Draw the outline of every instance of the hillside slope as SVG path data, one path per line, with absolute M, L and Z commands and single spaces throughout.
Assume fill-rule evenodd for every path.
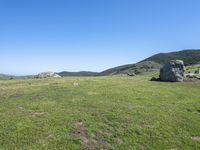
M 56 74 L 58 74 L 63 77 L 68 76 L 98 76 L 117 75 L 127 75 L 138 74 L 142 74 L 146 72 L 155 71 L 159 70 L 162 65 L 170 61 L 171 60 L 175 60 L 179 59 L 184 61 L 185 65 L 188 66 L 193 65 L 200 64 L 200 49 L 191 49 L 189 50 L 184 50 L 175 52 L 165 53 L 160 53 L 152 56 L 135 64 L 129 64 L 116 67 L 108 69 L 99 73 L 97 72 L 84 71 L 76 72 L 72 72 L 64 71 Z M 15 78 L 13 79 L 20 78 L 31 78 L 31 76 L 22 77 L 12 76 L 0 74 L 0 79 L 8 79 Z
M 117 67 L 106 70 L 98 74 L 101 75 L 111 75 L 128 74 L 141 74 L 145 72 L 147 72 L 154 71 L 159 69 L 161 65 L 152 61 L 144 61 L 146 62 L 142 62 L 134 64 L 130 64 Z
M 4 74 L 0 74 L 0 80 L 6 80 L 19 79 L 29 79 L 33 78 L 33 75 L 19 76 L 10 75 Z
M 14 76 L 4 74 L 0 74 L 0 80 L 7 80 L 13 78 Z
M 104 71 L 99 74 L 100 75 L 112 75 L 127 74 L 131 74 L 133 73 L 138 74 L 142 74 L 142 73 L 151 71 L 158 70 L 162 65 L 167 63 L 171 60 L 176 60 L 178 59 L 183 60 L 186 66 L 198 64 L 200 64 L 200 49 L 191 49 L 189 50 L 184 50 L 175 52 L 165 53 L 160 53 L 152 56 L 138 63 L 134 64 L 123 65 L 121 66 L 112 68 Z
M 178 60 L 183 60 L 186 66 L 191 65 L 192 65 L 200 63 L 200 49 L 189 49 L 191 50 L 187 49 L 189 50 L 184 50 L 175 52 L 165 53 L 160 53 L 152 56 L 140 62 L 149 61 L 153 61 L 160 64 L 164 64 L 170 61 L 171 60 L 175 60 L 180 59 Z
M 82 71 L 78 72 L 74 72 L 62 71 L 64 72 L 56 73 L 59 75 L 64 77 L 65 76 L 96 76 L 99 74 L 96 72 Z

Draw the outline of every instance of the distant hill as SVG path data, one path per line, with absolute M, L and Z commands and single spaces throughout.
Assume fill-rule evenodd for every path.
M 65 71 L 58 73 L 57 74 L 63 77 L 72 76 L 100 76 L 115 75 L 124 74 L 126 75 L 141 74 L 145 72 L 158 70 L 160 68 L 160 64 L 150 61 L 145 61 L 147 62 L 143 62 L 135 64 L 130 64 L 117 67 L 109 69 L 99 73 L 97 72 L 82 71 L 80 72 L 69 72 Z
M 199 64 L 200 62 L 200 49 L 191 49 L 189 50 L 184 50 L 175 52 L 165 53 L 160 53 L 152 56 L 138 63 L 134 64 L 129 64 L 116 67 L 109 69 L 106 70 L 99 73 L 95 72 L 81 71 L 83 72 L 66 72 L 66 71 L 58 73 L 61 76 L 98 76 L 117 75 L 125 75 L 142 74 L 146 72 L 158 71 L 162 65 L 170 61 L 170 60 L 174 60 L 178 59 L 183 60 L 186 66 L 190 65 Z
M 6 80 L 19 79 L 29 79 L 34 77 L 32 75 L 22 76 L 17 76 L 4 74 L 0 74 L 0 80 Z
M 184 50 L 175 52 L 165 53 L 160 53 L 152 56 L 146 59 L 145 59 L 138 63 L 134 64 L 129 64 L 116 67 L 109 69 L 106 70 L 99 73 L 97 72 L 84 71 L 76 72 L 71 72 L 65 71 L 58 73 L 57 74 L 63 77 L 68 76 L 98 76 L 117 75 L 127 75 L 142 74 L 146 72 L 158 71 L 162 65 L 167 63 L 171 60 L 175 60 L 180 59 L 178 60 L 183 60 L 186 66 L 198 64 L 200 64 L 200 49 L 187 49 L 189 50 Z M 0 79 L 24 79 L 31 78 L 34 76 L 12 76 L 8 75 L 0 74 Z
M 99 73 L 99 75 L 110 75 L 129 74 L 142 74 L 145 72 L 147 72 L 159 70 L 159 69 L 162 65 L 167 63 L 171 60 L 176 60 L 178 59 L 183 60 L 186 66 L 190 65 L 199 64 L 200 64 L 200 49 L 191 49 L 189 50 L 184 50 L 175 52 L 165 53 L 160 53 L 152 56 L 138 63 L 134 64 L 123 65 L 118 67 L 112 68 Z
M 59 75 L 63 77 L 68 76 L 96 76 L 99 74 L 96 72 L 83 71 L 77 72 L 72 72 L 62 71 L 64 72 L 56 73 Z
M 200 49 L 187 49 L 189 50 L 184 50 L 175 52 L 165 53 L 160 53 L 152 56 L 142 61 L 142 62 L 147 61 L 153 61 L 160 64 L 164 64 L 170 61 L 171 60 L 176 60 L 178 59 L 183 60 L 186 66 L 190 65 L 199 64 L 200 62 Z
M 109 75 L 117 75 L 124 74 L 128 75 L 137 74 L 142 74 L 146 72 L 157 71 L 159 70 L 161 65 L 152 61 L 146 61 L 142 62 L 134 64 L 130 64 L 117 67 L 106 70 L 98 74 L 102 76 Z
M 4 74 L 0 74 L 0 80 L 5 80 L 12 79 L 14 76 Z

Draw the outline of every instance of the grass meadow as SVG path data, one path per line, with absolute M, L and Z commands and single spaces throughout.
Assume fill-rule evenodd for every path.
M 127 77 L 75 77 L 40 79 L 14 80 L 10 80 L 0 81 L 0 150 L 49 150 L 53 149 L 58 150 L 101 149 L 122 150 L 165 149 L 167 150 L 200 149 L 200 82 L 167 83 L 165 82 L 153 82 L 149 81 L 150 77 L 146 76 Z

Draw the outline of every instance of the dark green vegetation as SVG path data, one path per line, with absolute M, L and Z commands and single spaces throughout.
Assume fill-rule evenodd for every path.
M 160 64 L 165 64 L 169 62 L 171 60 L 183 60 L 186 66 L 189 65 L 199 64 L 200 62 L 200 49 L 192 49 L 188 50 L 184 50 L 176 52 L 166 53 L 160 53 L 152 56 L 142 61 L 152 61 L 156 62 Z
M 119 75 L 126 74 L 124 75 L 139 74 L 143 74 L 147 72 L 159 71 L 157 70 L 159 70 L 161 65 L 152 61 L 144 61 L 146 62 L 141 62 L 139 63 L 126 65 L 117 67 L 110 69 L 107 70 L 100 73 L 99 75 L 103 76 L 108 75 Z
M 132 149 L 191 149 L 200 149 L 200 82 L 171 83 L 155 82 L 150 82 L 151 75 L 144 75 L 146 76 L 126 77 L 74 77 L 50 79 L 26 80 L 14 80 L 0 81 L 0 149 L 39 149 L 43 150 L 48 149 L 74 150 L 79 149 L 113 149 L 117 150 Z
M 110 75 L 125 74 L 129 73 L 142 74 L 146 72 L 157 71 L 162 65 L 167 63 L 171 60 L 183 60 L 186 66 L 198 64 L 200 64 L 200 50 L 198 49 L 194 50 L 190 49 L 192 50 L 184 50 L 176 52 L 166 53 L 160 53 L 152 56 L 138 63 L 134 64 L 125 65 L 109 69 L 100 73 L 100 75 Z
M 13 79 L 14 76 L 2 74 L 0 74 L 0 80 L 4 80 Z
M 130 76 L 136 74 L 143 74 L 147 72 L 159 71 L 161 65 L 152 61 L 144 61 L 146 62 L 142 62 L 134 64 L 130 64 L 117 67 L 109 69 L 99 73 L 95 72 L 89 72 L 85 71 L 79 72 L 62 72 L 58 73 L 59 75 L 64 77 L 67 76 L 101 76 L 118 75 L 126 75 Z
M 99 74 L 96 72 L 83 71 L 79 72 L 72 72 L 62 71 L 64 72 L 56 73 L 59 75 L 64 77 L 67 76 L 96 76 Z

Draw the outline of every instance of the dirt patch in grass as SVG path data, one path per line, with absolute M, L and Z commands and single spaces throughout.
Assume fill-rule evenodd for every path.
M 17 93 L 13 95 L 11 96 L 16 99 L 20 98 L 24 96 L 24 93 L 22 91 L 21 93 Z
M 74 139 L 78 139 L 81 140 L 81 144 L 82 148 L 90 150 L 99 149 L 108 149 L 110 147 L 109 143 L 108 143 L 105 141 L 99 139 L 96 135 L 93 137 L 91 137 L 89 136 L 87 128 L 84 126 L 83 122 L 79 121 L 74 123 L 75 128 L 72 132 L 71 135 Z
M 104 129 L 98 131 L 97 133 L 100 135 L 104 135 L 108 137 L 111 137 L 112 135 L 111 131 L 107 130 L 109 129 L 104 128 Z
M 119 138 L 118 139 L 117 137 L 116 142 L 118 145 L 122 145 L 123 144 L 123 140 Z
M 23 110 L 25 108 L 23 106 L 19 105 L 15 106 L 19 109 Z
M 48 139 L 54 139 L 55 137 L 53 133 L 48 133 L 47 138 Z
M 193 139 L 191 140 L 200 141 L 200 136 L 199 136 L 190 137 Z
M 48 115 L 48 113 L 46 112 L 32 112 L 31 115 L 33 117 L 43 117 Z
M 24 93 L 22 92 L 17 91 L 13 90 L 7 91 L 6 89 L 5 91 L 1 91 L 0 96 L 0 100 L 5 100 L 11 98 L 15 100 L 19 99 L 23 97 L 24 97 Z
M 156 127 L 154 125 L 144 124 L 146 123 L 142 123 L 138 126 L 142 129 L 146 129 L 144 128 L 152 129 Z
M 36 95 L 34 95 L 30 98 L 33 100 L 40 100 L 49 96 L 47 92 L 46 93 L 44 92 L 45 93 L 40 93 Z

